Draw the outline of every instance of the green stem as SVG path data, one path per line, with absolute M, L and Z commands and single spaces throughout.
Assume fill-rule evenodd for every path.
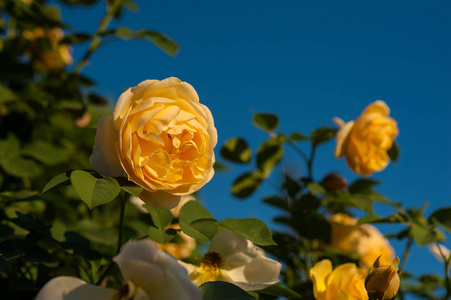
M 305 163 L 308 165 L 309 158 L 308 157 L 304 152 L 291 141 L 287 141 L 288 145 L 297 153 L 301 156 Z
M 408 256 L 409 256 L 413 242 L 413 238 L 409 238 L 406 244 L 406 246 L 403 252 L 399 266 L 399 269 L 401 272 L 404 271 L 404 270 Z M 404 294 L 403 291 L 400 286 L 399 292 L 398 290 L 398 295 L 397 297 L 401 300 L 405 299 L 404 298 Z
M 411 238 L 409 238 L 406 244 L 406 246 L 403 253 L 399 267 L 399 270 L 404 271 L 404 268 L 408 257 L 410 253 L 411 248 L 413 241 L 413 239 Z
M 310 151 L 310 156 L 307 162 L 308 174 L 308 178 L 311 182 L 313 179 L 313 163 L 315 155 L 316 150 L 316 146 L 318 146 L 314 143 L 312 143 L 311 152 Z
M 101 41 L 101 37 L 108 27 L 116 11 L 119 7 L 122 2 L 119 0 L 114 0 L 110 6 L 107 1 L 106 13 L 93 37 L 92 41 L 83 57 L 75 68 L 74 73 L 80 73 L 89 60 L 90 56 L 94 53 L 99 46 Z
M 435 243 L 438 249 L 440 254 L 444 261 L 445 265 L 445 278 L 446 294 L 444 298 L 444 300 L 449 299 L 451 296 L 451 284 L 449 276 L 449 272 L 451 260 L 451 255 L 448 256 L 450 257 L 446 257 L 437 241 L 435 241 Z
M 116 254 L 118 254 L 120 251 L 122 245 L 123 229 L 123 224 L 125 212 L 126 199 L 122 193 L 121 192 L 120 197 L 121 208 L 120 215 L 119 226 L 118 241 Z
M 118 240 L 116 253 L 117 255 L 120 251 L 122 245 L 123 231 L 123 227 L 125 211 L 125 208 L 127 200 L 125 196 L 121 193 L 119 194 L 120 200 L 120 217 L 119 221 Z M 97 280 L 96 285 L 100 285 L 104 279 L 110 272 L 113 268 L 115 264 L 112 260 L 99 279 Z

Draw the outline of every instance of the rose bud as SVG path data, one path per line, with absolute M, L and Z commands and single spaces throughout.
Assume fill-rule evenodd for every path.
M 339 174 L 335 173 L 330 173 L 324 177 L 321 183 L 324 188 L 330 191 L 342 190 L 343 189 L 347 187 L 347 183 L 346 179 L 340 176 Z
M 399 288 L 400 284 L 400 280 L 398 270 L 399 258 L 397 257 L 394 258 L 390 266 L 386 267 L 381 267 L 379 262 L 380 256 L 379 256 L 374 263 L 373 266 L 365 280 L 365 287 L 367 291 L 370 300 L 391 300 L 395 298 Z

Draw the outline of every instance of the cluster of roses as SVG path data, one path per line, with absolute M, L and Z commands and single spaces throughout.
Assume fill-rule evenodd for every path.
M 199 97 L 191 85 L 176 78 L 169 78 L 161 81 L 147 80 L 124 92 L 118 100 L 113 115 L 99 120 L 94 148 L 90 161 L 94 169 L 102 175 L 117 177 L 126 173 L 128 179 L 144 189 L 138 197 L 147 204 L 158 208 L 173 209 L 173 214 L 177 217 L 177 211 L 193 192 L 197 191 L 213 177 L 215 157 L 213 151 L 217 141 L 217 133 L 210 110 L 199 102 Z M 281 269 L 281 264 L 265 256 L 265 252 L 248 240 L 230 231 L 221 229 L 212 242 L 199 267 L 174 259 L 186 257 L 195 246 L 187 237 L 182 245 L 188 252 L 166 246 L 160 246 L 148 239 L 127 242 L 114 260 L 118 265 L 125 281 L 119 290 L 89 284 L 77 278 L 64 276 L 55 278 L 45 285 L 36 299 L 201 299 L 200 290 L 196 287 L 208 281 L 228 281 L 248 291 L 262 289 L 276 283 Z M 330 260 L 319 261 L 309 272 L 314 284 L 314 294 L 317 299 L 369 299 L 392 299 L 396 294 L 399 284 L 397 261 L 389 244 L 378 230 L 370 225 L 358 226 L 357 221 L 346 215 L 335 215 L 330 218 L 333 230 L 330 246 L 346 253 L 358 253 L 364 270 L 353 264 L 342 265 L 333 270 Z M 389 109 L 383 101 L 377 101 L 368 107 L 357 121 L 347 123 L 337 120 L 342 127 L 338 133 L 336 153 L 338 157 L 344 155 L 350 167 L 359 174 L 367 175 L 385 168 L 389 160 L 387 152 L 397 134 L 396 122 L 388 117 Z M 382 254 L 381 267 L 377 258 Z M 174 255 L 164 253 L 162 249 Z M 373 267 L 368 269 L 375 260 Z

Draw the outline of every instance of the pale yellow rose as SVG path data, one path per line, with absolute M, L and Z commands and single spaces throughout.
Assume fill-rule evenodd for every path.
M 63 31 L 59 28 L 46 29 L 40 28 L 35 28 L 33 31 L 24 31 L 24 37 L 30 41 L 31 55 L 40 62 L 41 65 L 49 72 L 55 73 L 61 71 L 65 66 L 73 63 L 73 59 L 71 55 L 71 48 L 68 46 L 60 43 L 64 36 Z M 47 45 L 39 43 L 39 39 L 46 39 L 48 43 Z
M 260 290 L 277 283 L 282 265 L 278 262 L 265 256 L 264 250 L 255 245 L 250 241 L 239 235 L 231 231 L 224 229 L 220 229 L 218 233 L 212 240 L 208 251 L 204 256 L 199 266 L 197 266 L 180 261 L 178 262 L 187 269 L 189 276 L 195 285 L 199 286 L 206 282 L 213 281 L 222 281 L 232 283 L 247 291 Z
M 206 184 L 213 177 L 215 157 L 213 150 L 217 142 L 217 133 L 210 110 L 205 106 L 199 103 L 199 97 L 191 85 L 176 78 L 172 77 L 161 81 L 155 80 L 147 80 L 134 87 L 127 90 L 118 99 L 113 115 L 99 120 L 93 153 L 90 158 L 91 165 L 99 173 L 109 176 L 119 176 L 125 172 L 129 179 L 145 189 L 139 196 L 147 204 L 167 209 L 175 207 L 179 201 L 181 196 L 190 194 L 196 191 Z
M 310 271 L 310 276 L 313 282 L 313 290 L 315 299 L 322 300 L 368 300 L 367 292 L 366 292 L 364 284 L 366 275 L 366 272 L 358 268 L 355 264 L 351 263 L 344 264 L 339 266 L 333 270 L 331 260 L 325 259 L 315 264 L 313 268 Z
M 400 286 L 400 278 L 398 272 L 399 258 L 395 257 L 389 266 L 380 266 L 379 258 L 375 261 L 373 266 L 365 280 L 365 287 L 368 292 L 368 296 L 372 299 L 377 300 L 392 300 L 395 298 Z
M 349 255 L 357 254 L 360 258 L 360 266 L 364 268 L 369 269 L 375 260 L 382 255 L 381 260 L 381 264 L 389 264 L 394 257 L 394 251 L 388 240 L 384 236 L 377 228 L 369 224 L 365 224 L 361 225 L 357 224 L 358 220 L 344 213 L 339 213 L 332 216 L 329 221 L 331 225 L 331 236 L 328 246 Z
M 364 176 L 368 176 L 375 172 L 381 171 L 386 168 L 390 160 L 387 152 L 392 146 L 394 140 L 398 134 L 397 122 L 393 118 L 389 117 L 390 111 L 389 107 L 383 101 L 379 100 L 369 105 L 362 113 L 358 119 L 345 123 L 341 120 L 335 117 L 334 121 L 342 128 L 337 132 L 336 141 L 335 155 L 337 158 L 344 156 L 349 167 L 357 173 Z

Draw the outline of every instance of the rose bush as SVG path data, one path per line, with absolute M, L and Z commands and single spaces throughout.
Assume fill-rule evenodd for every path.
M 49 72 L 56 73 L 60 71 L 67 65 L 72 64 L 73 60 L 71 53 L 71 48 L 65 44 L 61 44 L 61 42 L 64 37 L 64 32 L 59 28 L 46 29 L 40 28 L 35 28 L 34 30 L 24 31 L 24 37 L 30 41 L 30 54 L 35 59 Z
M 366 300 L 368 299 L 364 284 L 366 272 L 360 269 L 354 263 L 349 263 L 338 266 L 334 271 L 332 268 L 332 264 L 330 260 L 326 259 L 315 264 L 313 268 L 310 271 L 310 275 L 313 282 L 313 288 L 315 299 L 322 300 L 334 300 L 338 299 L 343 300 L 353 299 Z
M 176 78 L 172 77 L 161 81 L 155 80 L 147 80 L 124 92 L 118 99 L 113 115 L 99 120 L 94 148 L 90 160 L 92 167 L 99 173 L 109 176 L 119 176 L 125 172 L 129 180 L 144 188 L 143 192 L 138 196 L 147 204 L 168 209 L 176 206 L 182 195 L 190 194 L 198 190 L 210 180 L 214 173 L 213 166 L 215 159 L 213 150 L 217 142 L 217 133 L 210 110 L 205 106 L 199 103 L 199 97 L 191 85 Z
M 398 134 L 398 129 L 396 121 L 393 118 L 389 117 L 390 111 L 389 107 L 383 101 L 379 100 L 368 105 L 357 120 L 346 123 L 336 117 L 335 121 L 341 127 L 336 136 L 336 142 L 335 155 L 337 158 L 344 156 L 349 167 L 357 173 L 364 176 L 368 176 L 375 172 L 384 170 L 390 161 L 387 152 L 392 146 L 394 140 Z

